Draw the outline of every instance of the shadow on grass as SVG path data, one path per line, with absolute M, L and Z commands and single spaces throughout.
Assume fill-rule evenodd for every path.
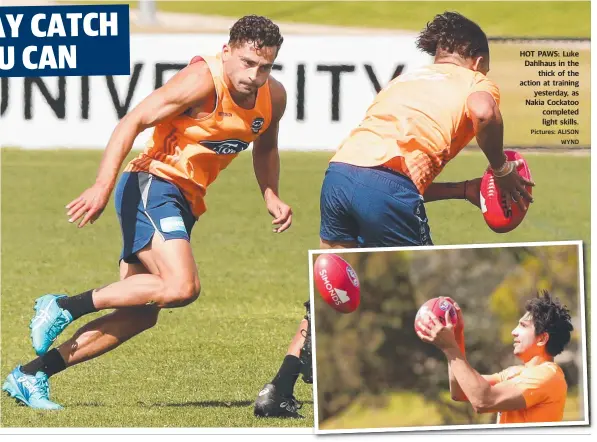
M 194 401 L 179 403 L 157 403 L 151 404 L 139 403 L 140 406 L 147 407 L 193 407 L 216 408 L 224 408 L 247 407 L 255 405 L 253 400 L 245 400 L 243 401 Z M 303 404 L 313 404 L 313 400 L 309 401 L 303 401 Z
M 106 407 L 106 404 L 105 404 L 101 402 L 74 402 L 76 403 L 69 404 L 69 406 L 86 407 Z

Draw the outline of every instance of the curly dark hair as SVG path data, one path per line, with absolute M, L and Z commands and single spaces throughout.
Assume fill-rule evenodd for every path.
M 545 332 L 548 332 L 549 338 L 546 347 L 547 353 L 554 357 L 561 353 L 570 340 L 573 329 L 571 322 L 571 316 L 566 306 L 563 306 L 557 298 L 553 299 L 549 292 L 545 290 L 537 294 L 537 297 L 528 301 L 525 306 L 526 311 L 530 313 L 535 327 L 535 333 L 537 336 Z
M 488 40 L 485 34 L 477 24 L 458 13 L 454 12 L 446 12 L 435 16 L 432 22 L 428 23 L 425 28 L 419 35 L 416 42 L 417 47 L 426 53 L 435 56 L 440 51 L 444 51 L 450 53 L 456 53 L 466 58 L 470 58 L 478 56 L 482 54 L 489 54 Z
M 266 17 L 255 15 L 249 15 L 243 17 L 236 21 L 230 30 L 229 45 L 237 47 L 243 43 L 250 42 L 254 44 L 255 48 L 260 49 L 264 47 L 275 47 L 279 50 L 283 42 L 283 38 L 280 33 L 279 27 Z

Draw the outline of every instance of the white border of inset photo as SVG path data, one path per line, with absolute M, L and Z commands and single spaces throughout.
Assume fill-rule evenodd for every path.
M 313 393 L 314 409 L 314 434 L 338 434 L 375 433 L 440 431 L 498 429 L 502 432 L 509 429 L 537 429 L 543 427 L 565 427 L 588 426 L 590 413 L 588 392 L 590 388 L 588 381 L 585 298 L 585 272 L 582 240 L 572 241 L 532 242 L 434 246 L 374 248 L 338 249 L 319 249 L 309 250 L 309 274 L 312 328 L 314 389 Z M 315 295 L 313 273 L 313 255 L 328 254 L 335 254 L 339 255 L 352 253 L 408 251 L 495 248 L 558 246 L 575 245 L 578 249 L 581 335 L 582 378 L 583 382 L 582 386 L 584 419 L 579 421 L 552 422 L 520 424 L 490 424 L 427 426 L 405 427 L 371 428 L 324 430 L 319 428 L 317 357 L 317 351 L 315 303 Z

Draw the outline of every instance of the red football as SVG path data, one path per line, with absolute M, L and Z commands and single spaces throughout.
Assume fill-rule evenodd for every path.
M 447 299 L 433 298 L 423 304 L 418 311 L 415 317 L 415 322 L 414 326 L 416 331 L 421 331 L 418 326 L 417 322 L 421 319 L 424 313 L 430 311 L 436 316 L 443 325 L 445 325 L 445 317 L 446 311 L 449 311 L 449 317 L 453 325 L 456 324 L 458 320 L 458 316 L 456 310 L 451 302 Z
M 523 220 L 528 210 L 522 211 L 516 203 L 512 201 L 510 211 L 506 207 L 506 198 L 495 183 L 492 168 L 488 168 L 482 178 L 480 190 L 480 199 L 482 212 L 487 225 L 494 231 L 498 233 L 506 233 L 516 228 Z M 512 161 L 522 159 L 524 163 L 516 169 L 519 175 L 528 180 L 532 180 L 530 170 L 526 161 L 519 153 L 513 151 L 505 150 L 508 161 Z M 532 195 L 532 187 L 526 186 L 527 191 Z
M 352 267 L 344 260 L 337 255 L 333 254 L 322 254 L 316 259 L 313 270 L 315 285 L 325 302 L 339 312 L 344 313 L 350 313 L 356 310 L 360 303 L 360 287 L 358 278 Z

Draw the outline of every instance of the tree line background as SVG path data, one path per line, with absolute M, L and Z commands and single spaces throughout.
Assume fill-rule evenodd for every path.
M 450 401 L 447 367 L 444 355 L 433 346 L 420 341 L 414 331 L 414 317 L 419 307 L 428 299 L 439 296 L 450 296 L 461 306 L 464 315 L 467 358 L 471 365 L 482 374 L 490 374 L 521 362 L 513 357 L 511 332 L 524 312 L 525 302 L 536 295 L 538 290 L 546 289 L 568 306 L 573 319 L 574 331 L 570 345 L 556 360 L 564 370 L 569 388 L 565 420 L 580 420 L 584 417 L 582 407 L 582 369 L 580 299 L 578 246 L 574 245 L 557 246 L 407 251 L 379 251 L 368 253 L 347 253 L 340 255 L 353 266 L 361 282 L 361 303 L 357 311 L 350 314 L 339 314 L 325 303 L 315 289 L 317 387 L 320 429 L 355 428 L 488 423 L 495 423 L 495 415 L 476 415 L 469 404 Z

